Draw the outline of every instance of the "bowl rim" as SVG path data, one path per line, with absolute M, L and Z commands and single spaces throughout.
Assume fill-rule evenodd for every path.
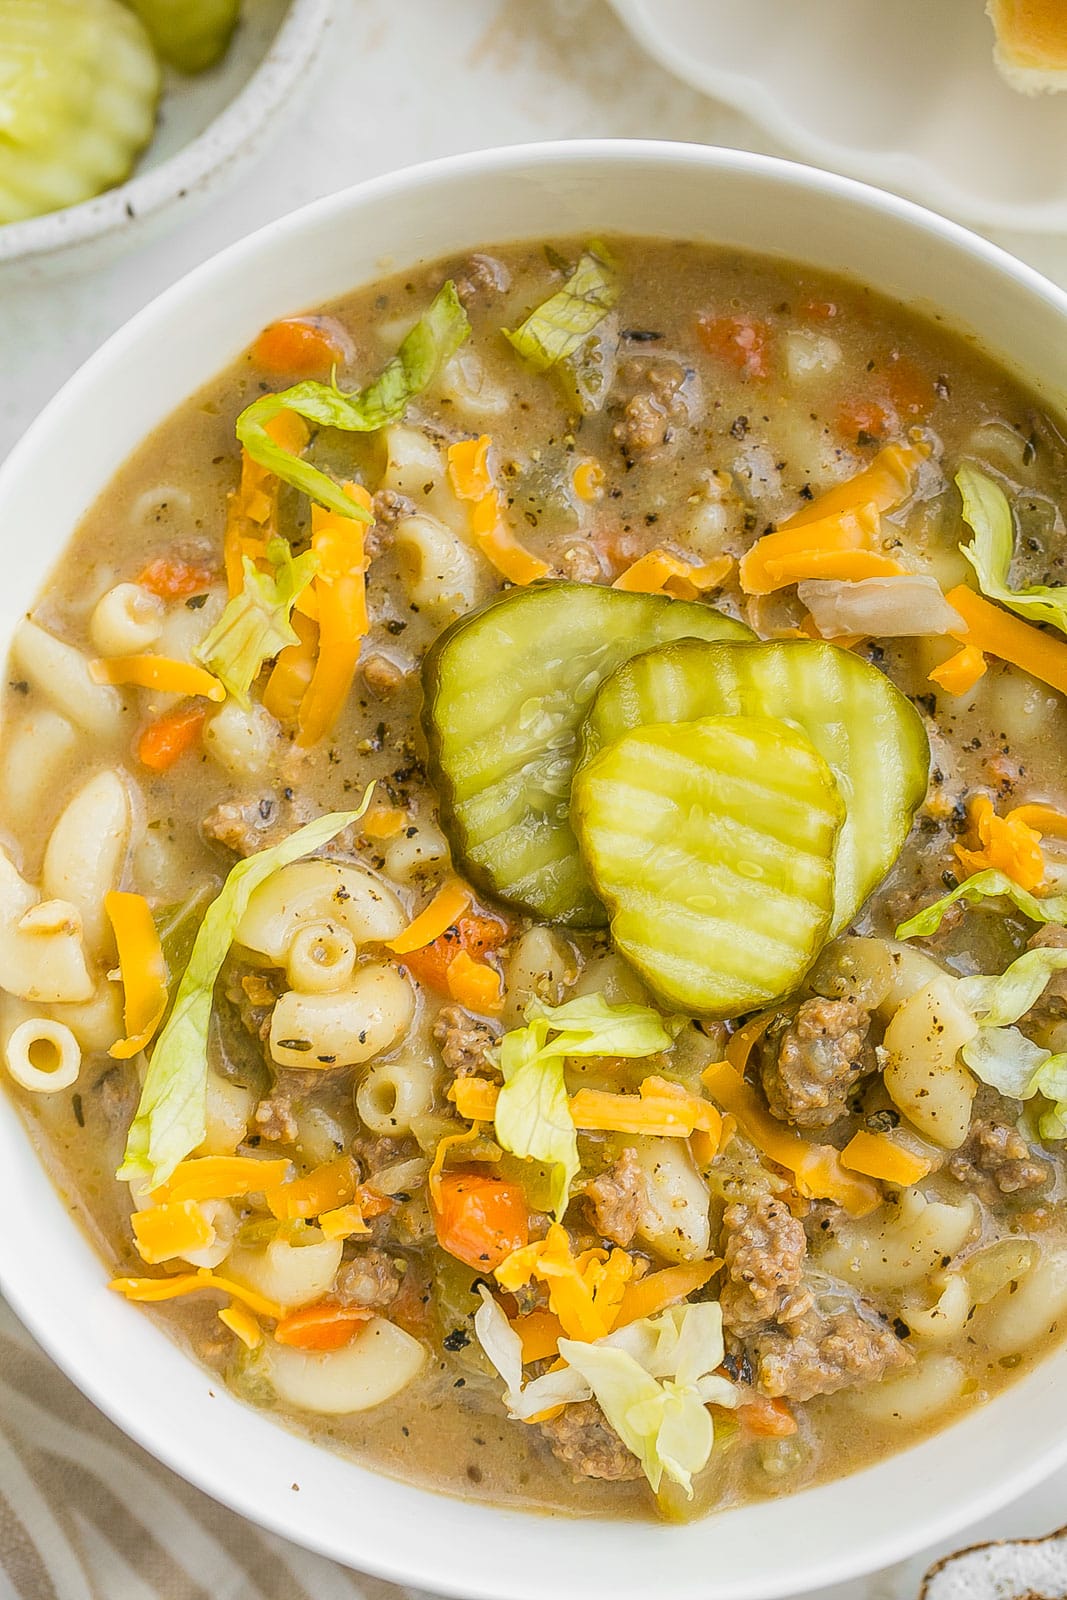
M 116 233 L 149 218 L 207 184 L 251 146 L 271 118 L 281 113 L 293 88 L 311 66 L 332 13 L 333 0 L 288 0 L 287 8 L 264 56 L 236 95 L 224 105 L 203 130 L 164 161 L 87 200 L 22 220 L 0 225 L 0 265 L 63 252 Z
M 644 140 L 570 140 L 498 148 L 455 155 L 392 172 L 316 200 L 232 244 L 173 284 L 111 336 L 54 397 L 0 466 L 0 504 L 56 426 L 92 401 L 97 384 L 127 353 L 158 335 L 184 307 L 195 307 L 217 274 L 254 263 L 261 250 L 379 200 L 411 204 L 428 185 L 532 172 L 544 177 L 571 166 L 624 168 L 634 162 L 694 173 L 719 171 L 790 186 L 817 199 L 844 201 L 868 214 L 894 218 L 908 231 L 932 235 L 1016 282 L 1067 323 L 1067 293 L 993 244 L 914 203 L 850 179 L 773 157 L 711 146 Z M 240 1514 L 305 1547 L 394 1581 L 477 1600 L 546 1600 L 546 1580 L 527 1562 L 502 1573 L 482 1551 L 472 1561 L 459 1537 L 429 1551 L 417 1537 L 392 1548 L 373 1529 L 370 1547 L 355 1547 L 306 1496 L 282 1495 L 272 1483 L 269 1494 L 227 1476 L 225 1464 L 200 1449 L 195 1435 L 141 1414 L 125 1390 L 121 1368 L 70 1320 L 54 1314 L 60 1288 L 43 1280 L 33 1248 L 18 1237 L 0 1242 L 0 1285 L 13 1308 L 58 1366 L 122 1430 L 180 1476 Z M 802 1570 L 714 1587 L 707 1577 L 677 1587 L 679 1600 L 768 1600 L 844 1580 L 904 1558 L 993 1511 L 1067 1462 L 1067 1433 L 1040 1443 L 996 1479 L 943 1500 L 931 1493 L 927 1511 L 904 1530 L 886 1525 Z M 398 1522 L 405 1511 L 432 1528 L 441 1505 L 470 1520 L 471 1506 L 375 1474 L 282 1430 L 230 1396 L 182 1351 L 175 1352 L 183 1367 L 199 1373 L 219 1418 L 239 1414 L 247 1447 L 259 1436 L 290 1439 L 294 1468 L 313 1478 L 316 1463 L 332 1482 L 386 1481 Z M 1051 1356 L 1013 1389 L 936 1436 L 889 1458 L 914 1473 L 925 1448 L 950 1433 L 962 1439 L 979 1437 L 1002 1401 L 1047 1379 L 1052 1365 L 1067 1385 L 1067 1365 Z M 530 1529 L 552 1527 L 545 1519 L 511 1509 L 481 1506 L 489 1547 L 519 1548 Z M 624 1522 L 645 1560 L 668 1558 L 668 1540 L 698 1539 L 717 1524 L 714 1516 L 679 1530 Z M 581 1574 L 587 1596 L 630 1600 L 646 1590 L 627 1586 L 625 1567 L 616 1562 L 608 1583 L 598 1567 Z M 0 1147 L 24 1153 L 30 1141 L 12 1105 L 0 1114 Z M 887 1461 L 829 1485 L 800 1492 L 781 1501 L 822 1506 L 833 1488 L 885 1471 Z M 99 1274 L 99 1258 L 83 1232 L 79 1261 Z M 56 1193 L 35 1149 L 28 1158 L 41 1173 L 35 1191 Z M 567 1519 L 555 1537 L 566 1547 L 570 1530 L 592 1525 Z M 131 1333 L 131 1348 L 140 1349 L 141 1333 Z M 744 1508 L 721 1515 L 743 1519 Z M 338 1494 L 335 1512 L 347 1502 Z
M 966 188 L 918 153 L 889 148 L 857 148 L 824 134 L 800 120 L 758 75 L 725 68 L 688 52 L 668 27 L 659 27 L 649 0 L 608 0 L 621 21 L 648 56 L 691 88 L 740 112 L 806 162 L 824 164 L 871 186 L 890 185 L 916 197 L 914 204 L 942 208 L 970 226 L 1055 235 L 1067 228 L 1067 198 L 1021 202 L 996 201 Z M 991 33 L 989 42 L 991 66 L 994 40 Z

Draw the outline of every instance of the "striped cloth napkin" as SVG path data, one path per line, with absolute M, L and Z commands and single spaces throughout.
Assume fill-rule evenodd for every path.
M 56 1368 L 0 1300 L 0 1600 L 431 1600 L 423 1594 L 349 1571 L 254 1527 L 181 1480 L 120 1433 Z

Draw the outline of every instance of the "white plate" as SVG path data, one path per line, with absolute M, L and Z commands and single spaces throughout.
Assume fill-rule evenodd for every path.
M 259 153 L 307 79 L 330 15 L 332 0 L 245 0 L 242 18 L 224 59 L 215 67 L 192 78 L 167 69 L 156 132 L 130 179 L 83 203 L 0 227 L 0 265 L 19 262 L 21 276 L 37 276 L 74 266 L 91 265 L 115 252 L 195 199 L 205 198 L 221 181 L 232 181 L 246 161 Z
M 786 146 L 812 162 L 885 186 L 978 226 L 1037 232 L 1067 231 L 1067 93 L 1030 98 L 1013 91 L 1002 81 L 992 61 L 993 32 L 981 0 L 610 0 L 618 14 L 637 39 L 661 64 L 696 88 L 743 111 Z
M 0 1288 L 55 1362 L 122 1428 L 188 1480 L 271 1530 L 353 1567 L 465 1600 L 684 1600 L 773 1600 L 897 1562 L 1015 1498 L 1067 1460 L 1067 1347 L 1012 1388 L 936 1436 L 847 1478 L 684 1526 L 533 1515 L 431 1494 L 370 1471 L 288 1432 L 229 1393 L 214 1375 L 194 1363 L 148 1314 L 108 1291 L 106 1267 L 76 1224 L 78 1205 L 52 1185 L 8 1097 L 0 1096 Z M 995 247 L 931 213 L 840 177 L 747 153 L 700 146 L 606 140 L 536 144 L 468 154 L 382 177 L 282 218 L 197 268 L 121 329 L 61 391 L 0 467 L 0 529 L 6 533 L 0 611 L 0 658 L 77 522 L 144 437 L 279 315 L 326 301 L 392 272 L 502 241 L 616 232 L 710 241 L 839 271 L 897 299 L 939 313 L 1055 403 L 1062 392 L 1067 296 Z

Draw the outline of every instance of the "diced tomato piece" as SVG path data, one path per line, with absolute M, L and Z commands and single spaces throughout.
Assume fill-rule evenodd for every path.
M 715 317 L 707 315 L 698 318 L 698 332 L 702 342 L 711 354 L 729 364 L 744 377 L 761 379 L 769 376 L 773 335 L 769 325 L 762 320 L 741 314 L 733 314 Z

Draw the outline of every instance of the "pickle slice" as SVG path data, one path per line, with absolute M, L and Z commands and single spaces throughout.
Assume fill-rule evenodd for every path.
M 607 919 L 586 878 L 569 821 L 570 788 L 579 725 L 600 682 L 632 654 L 681 637 L 741 641 L 753 638 L 748 629 L 705 604 L 563 581 L 512 589 L 456 622 L 434 643 L 423 666 L 424 724 L 429 750 L 429 775 L 439 794 L 442 820 L 457 865 L 481 891 L 540 918 L 577 927 L 602 925 Z
M 621 666 L 599 691 L 583 731 L 583 761 L 628 730 L 646 724 L 689 720 L 712 715 L 749 715 L 786 719 L 802 729 L 835 773 L 848 813 L 837 844 L 833 935 L 846 927 L 898 857 L 928 788 L 929 746 L 922 720 L 909 701 L 884 674 L 856 655 L 826 642 L 784 641 L 754 644 L 740 651 L 686 640 L 642 655 Z
M 592 883 L 611 912 L 611 932 L 615 945 L 666 1003 L 686 1012 L 722 1018 L 770 1004 L 795 989 L 825 943 L 834 907 L 834 853 L 845 810 L 833 773 L 809 739 L 793 726 L 771 718 L 727 716 L 635 728 L 604 748 L 575 774 L 571 814 Z
M 226 52 L 240 13 L 240 0 L 131 0 L 134 9 L 141 17 L 163 59 L 170 65 L 187 74 L 197 74 L 213 66 Z

